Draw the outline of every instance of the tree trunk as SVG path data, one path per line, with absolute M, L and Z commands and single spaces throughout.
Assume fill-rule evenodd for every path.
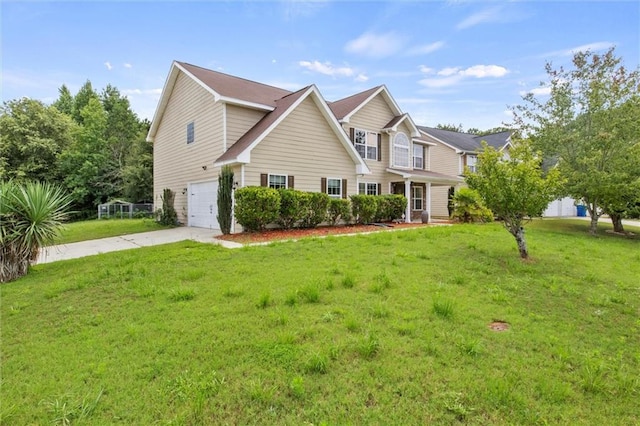
M 587 203 L 587 209 L 590 215 L 591 220 L 590 224 L 590 228 L 589 231 L 590 235 L 595 236 L 597 235 L 597 225 L 599 217 L 598 213 L 597 212 L 597 206 L 595 202 L 593 203 Z
M 524 228 L 521 226 L 520 221 L 516 221 L 517 223 L 505 220 L 505 224 L 510 233 L 513 235 L 516 240 L 521 259 L 528 259 L 528 251 L 525 238 L 524 232 Z
M 524 229 L 523 227 L 519 227 L 514 235 L 515 238 L 517 243 L 521 259 L 528 259 L 528 251 L 527 247 L 524 233 Z
M 610 213 L 610 217 L 613 225 L 613 228 L 614 232 L 623 233 L 625 232 L 624 229 L 622 222 L 622 218 L 621 214 L 617 213 Z

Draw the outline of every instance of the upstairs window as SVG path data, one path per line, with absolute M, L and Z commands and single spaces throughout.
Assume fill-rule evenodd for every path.
M 466 156 L 467 160 L 467 166 L 471 172 L 476 173 L 477 157 L 476 155 L 471 155 L 467 154 Z
M 413 168 L 416 169 L 420 169 L 420 170 L 424 169 L 424 148 L 422 145 L 418 144 L 414 144 L 413 147 Z
M 191 122 L 187 124 L 187 144 L 190 144 L 194 142 L 195 138 L 195 133 L 194 122 Z
M 409 145 L 410 145 L 408 137 L 404 133 L 400 132 L 395 135 L 393 143 L 393 151 L 394 155 L 393 162 L 393 166 L 398 167 L 409 168 Z
M 353 139 L 354 145 L 357 151 L 363 159 L 379 160 L 379 143 L 380 135 L 374 132 L 370 132 L 360 129 L 354 129 Z

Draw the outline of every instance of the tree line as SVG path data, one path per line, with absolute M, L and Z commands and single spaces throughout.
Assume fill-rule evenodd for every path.
M 0 109 L 0 180 L 22 182 L 32 181 L 45 182 L 61 187 L 69 193 L 72 201 L 71 208 L 74 218 L 94 217 L 97 205 L 113 199 L 121 199 L 136 203 L 153 201 L 153 166 L 152 145 L 145 140 L 150 124 L 148 120 L 140 120 L 132 110 L 128 100 L 115 86 L 107 85 L 99 94 L 87 80 L 74 96 L 64 84 L 59 89 L 59 96 L 52 104 L 48 105 L 38 100 L 26 98 L 16 99 L 5 102 Z

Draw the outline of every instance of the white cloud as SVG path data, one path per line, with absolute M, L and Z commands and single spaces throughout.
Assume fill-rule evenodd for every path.
M 299 64 L 302 67 L 314 72 L 334 77 L 348 77 L 353 76 L 355 72 L 353 68 L 347 67 L 335 67 L 329 62 L 322 63 L 318 61 L 300 61 Z
M 500 16 L 502 9 L 501 7 L 491 7 L 493 8 L 486 9 L 469 16 L 457 24 L 456 27 L 458 30 L 465 29 L 475 26 L 479 24 L 493 22 L 500 20 Z
M 459 70 L 459 68 L 455 67 L 447 67 L 437 72 L 437 75 L 442 76 L 449 76 L 453 75 L 458 74 Z
M 440 49 L 445 46 L 444 41 L 439 41 L 424 45 L 412 47 L 407 52 L 408 55 L 414 56 L 421 55 L 425 55 L 436 51 Z
M 428 67 L 424 65 L 420 65 L 419 67 L 419 71 L 425 74 L 432 74 L 436 71 L 432 68 Z
M 509 70 L 501 66 L 493 65 L 475 65 L 460 72 L 465 76 L 469 76 L 478 78 L 493 77 L 502 77 L 509 73 Z
M 508 74 L 509 70 L 501 66 L 495 65 L 475 65 L 465 69 L 461 69 L 458 67 L 447 67 L 440 70 L 436 73 L 438 77 L 423 79 L 418 83 L 429 88 L 440 88 L 452 86 L 458 84 L 466 78 L 497 78 L 502 77 Z M 432 72 L 432 69 L 424 68 Z
M 133 66 L 129 63 L 125 63 L 123 64 L 124 68 L 131 69 L 132 67 Z
M 365 74 L 360 73 L 355 79 L 355 81 L 360 82 L 365 82 L 369 80 L 369 76 L 368 78 Z
M 109 61 L 105 62 L 104 64 L 109 71 L 113 69 L 113 67 L 110 63 Z
M 549 86 L 547 87 L 539 87 L 526 91 L 521 91 L 519 92 L 521 96 L 524 96 L 530 93 L 536 96 L 545 96 L 550 94 L 551 92 L 551 87 Z
M 394 54 L 401 50 L 405 43 L 404 38 L 393 32 L 378 34 L 368 32 L 355 39 L 348 42 L 344 48 L 346 52 L 374 58 L 381 58 L 393 55 Z

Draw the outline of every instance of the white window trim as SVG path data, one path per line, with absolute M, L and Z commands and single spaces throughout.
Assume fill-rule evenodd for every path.
M 424 146 L 420 144 L 414 143 L 413 146 L 412 158 L 413 168 L 415 169 L 424 170 L 425 168 L 425 158 L 424 160 L 425 154 L 425 150 Z M 415 161 L 417 157 L 422 159 L 422 167 L 416 167 Z M 415 151 L 416 147 L 419 147 L 422 155 L 419 157 L 415 155 Z
M 269 173 L 267 179 L 267 187 L 272 188 L 271 183 L 271 177 L 284 177 L 284 185 L 285 183 L 284 189 L 287 189 L 288 187 L 288 175 L 284 174 L 274 173 Z
M 413 186 L 412 189 L 412 197 L 411 204 L 412 210 L 417 211 L 425 210 L 424 209 L 424 187 L 420 186 Z M 419 198 L 421 203 L 422 207 L 421 209 L 417 209 L 415 203 Z M 416 193 L 415 192 L 416 190 L 420 190 L 421 194 L 420 198 L 416 197 Z
M 378 141 L 379 133 L 370 131 L 364 129 L 358 128 L 354 128 L 354 140 L 353 142 L 357 152 L 358 146 L 362 146 L 364 149 L 364 156 L 360 156 L 364 159 L 373 160 L 377 161 L 379 156 L 378 149 Z M 359 131 L 364 133 L 364 140 L 365 140 L 364 144 L 356 142 L 357 138 L 356 135 Z M 370 145 L 367 143 L 369 134 L 375 135 L 374 145 Z M 368 154 L 369 150 L 367 149 L 370 147 L 375 148 L 375 155 L 372 159 Z
M 378 183 L 376 182 L 358 182 L 358 194 L 361 195 L 380 195 L 378 192 Z M 373 185 L 375 188 L 375 194 L 368 194 L 368 185 Z M 365 189 L 364 193 L 360 192 L 360 185 L 365 185 L 364 189 Z
M 326 180 L 326 192 L 329 197 L 334 198 L 342 198 L 342 183 L 343 179 L 341 178 L 331 177 L 327 177 Z M 339 181 L 339 187 L 338 185 L 339 193 L 340 194 L 330 194 L 329 192 L 330 184 L 329 184 L 331 180 L 335 180 Z
M 411 142 L 405 133 L 399 132 L 394 135 L 392 144 L 393 148 L 393 167 L 406 168 L 411 168 Z M 398 163 L 397 149 L 406 150 L 406 165 L 402 165 Z M 406 145 L 398 144 L 396 141 L 401 134 L 403 136 L 407 143 Z
M 466 154 L 466 160 L 467 166 L 470 170 L 472 172 L 476 172 L 477 168 L 477 164 L 478 158 L 477 160 L 477 155 L 470 154 Z M 474 162 L 473 165 L 470 165 L 469 162 L 470 159 L 473 159 Z

